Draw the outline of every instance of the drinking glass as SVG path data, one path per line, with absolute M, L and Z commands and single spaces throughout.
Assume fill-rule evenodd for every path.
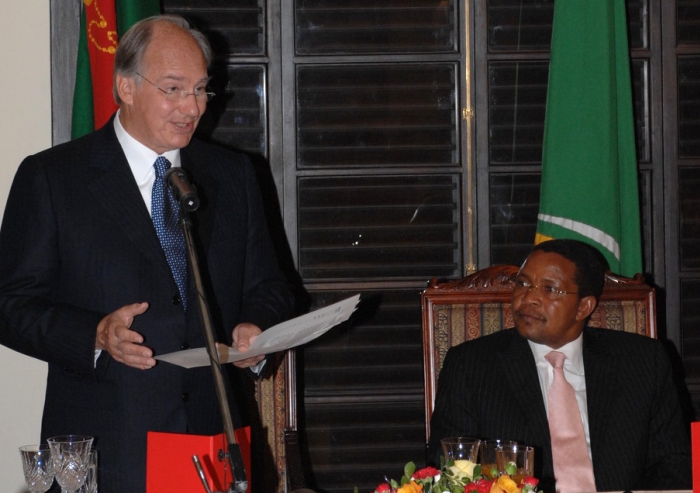
M 481 465 L 482 475 L 486 476 L 489 479 L 496 479 L 499 475 L 497 464 L 496 452 L 504 447 L 511 447 L 518 444 L 517 442 L 497 439 L 493 439 L 491 440 L 486 440 L 481 442 L 480 449 L 480 456 L 479 461 Z
M 88 467 L 87 473 L 86 480 L 84 484 L 78 491 L 78 493 L 97 493 L 98 489 L 97 482 L 97 465 L 98 463 L 97 450 L 93 450 L 90 451 Z
M 441 440 L 442 447 L 446 462 L 453 460 L 467 460 L 476 463 L 480 442 L 478 439 L 467 437 L 448 437 Z
M 89 461 L 89 456 L 93 440 L 93 437 L 78 435 L 66 435 L 49 438 L 48 441 L 52 456 L 54 468 L 55 478 L 62 489 L 62 493 L 74 493 L 85 483 L 88 471 Z
M 54 480 L 54 471 L 51 456 L 51 452 L 48 447 L 39 445 L 27 445 L 19 448 L 21 456 L 25 482 L 31 493 L 44 493 L 50 488 Z
M 496 451 L 497 461 L 497 467 L 500 474 L 509 474 L 514 481 L 519 484 L 525 476 L 534 476 L 534 447 L 517 444 L 519 445 L 505 446 Z

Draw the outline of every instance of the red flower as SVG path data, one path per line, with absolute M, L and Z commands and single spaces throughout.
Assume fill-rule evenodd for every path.
M 376 488 L 374 493 L 388 493 L 392 490 L 389 484 L 385 483 L 382 484 L 381 484 Z
M 470 483 L 465 486 L 464 493 L 489 493 L 491 489 L 493 483 L 494 482 L 483 478 L 476 481 Z
M 533 487 L 533 488 L 538 485 L 539 480 L 536 478 L 529 476 L 525 476 L 521 482 L 522 485 L 529 485 Z
M 426 467 L 417 471 L 412 475 L 412 479 L 417 480 L 422 480 L 427 478 L 434 477 L 440 474 L 440 471 L 433 467 Z

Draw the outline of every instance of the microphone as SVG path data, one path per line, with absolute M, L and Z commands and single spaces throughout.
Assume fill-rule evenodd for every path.
M 193 212 L 199 208 L 200 202 L 195 188 L 190 182 L 184 169 L 177 167 L 172 167 L 164 174 L 164 180 L 168 185 L 174 195 L 175 199 L 179 202 L 180 206 L 184 211 Z

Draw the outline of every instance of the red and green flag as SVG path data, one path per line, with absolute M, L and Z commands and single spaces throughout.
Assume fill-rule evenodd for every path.
M 74 139 L 103 126 L 117 109 L 112 93 L 114 56 L 120 35 L 126 32 L 134 23 L 143 18 L 160 13 L 160 0 L 84 0 L 81 12 L 81 24 L 76 72 L 76 81 L 74 93 L 71 134 Z
M 535 243 L 554 238 L 571 238 L 586 242 L 598 248 L 607 259 L 612 271 L 628 276 L 642 271 L 642 262 L 638 182 L 628 44 L 624 0 L 555 1 L 544 138 L 540 205 Z

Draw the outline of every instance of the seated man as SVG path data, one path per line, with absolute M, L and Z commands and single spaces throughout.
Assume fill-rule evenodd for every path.
M 590 328 L 585 325 L 596 306 L 604 285 L 604 270 L 598 251 L 583 243 L 572 240 L 554 240 L 538 244 L 523 264 L 516 279 L 512 300 L 515 327 L 450 348 L 440 375 L 431 429 L 430 449 L 433 461 L 439 454 L 441 437 L 454 436 L 513 440 L 535 447 L 536 462 L 535 471 L 543 491 L 556 491 L 564 492 L 651 489 L 691 489 L 691 471 L 689 434 L 685 428 L 669 360 L 660 342 L 643 336 L 605 329 Z M 574 405 L 572 413 L 563 412 L 559 397 Z M 563 353 L 563 373 L 550 353 Z M 580 452 L 573 471 L 566 462 Z M 572 426 L 561 424 L 564 416 L 572 416 Z M 563 427 L 571 430 L 569 437 L 561 437 Z

